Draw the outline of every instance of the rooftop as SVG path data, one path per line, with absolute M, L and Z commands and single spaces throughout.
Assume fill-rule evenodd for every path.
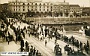
M 68 5 L 71 7 L 81 7 L 77 4 L 71 4 L 73 5 Z

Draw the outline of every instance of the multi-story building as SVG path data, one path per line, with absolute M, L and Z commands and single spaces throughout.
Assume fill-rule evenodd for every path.
M 82 16 L 90 16 L 90 7 L 81 7 L 81 10 Z
M 80 6 L 75 4 L 76 5 L 69 5 L 70 7 L 70 15 L 71 17 L 76 16 L 76 14 L 80 13 Z
M 9 5 L 9 7 L 13 13 L 17 13 L 15 12 L 20 13 L 24 13 L 28 12 L 27 7 L 27 3 L 25 2 L 10 2 Z
M 70 5 L 70 12 L 74 12 L 72 13 L 76 12 L 80 12 L 80 6 L 78 5 Z
M 55 2 L 57 3 L 53 3 L 53 11 L 56 16 L 65 16 L 67 11 L 68 14 L 69 10 L 69 3 L 67 2 Z
M 9 5 L 9 7 L 13 13 L 17 13 L 15 12 L 21 13 L 25 13 L 29 11 L 36 12 L 47 12 L 52 11 L 52 4 L 48 2 L 16 2 L 18 3 L 14 2 L 10 2 Z
M 3 3 L 5 4 L 0 4 L 0 11 L 1 15 L 6 16 L 8 16 L 8 14 L 10 11 L 9 12 L 10 9 L 8 7 L 8 3 Z
M 10 10 L 14 13 L 25 14 L 28 12 L 31 12 L 28 14 L 32 14 L 36 15 L 34 14 L 42 15 L 46 15 L 46 14 L 50 16 L 73 16 L 71 17 L 76 16 L 73 14 L 78 13 L 80 13 L 81 12 L 80 7 L 79 5 L 71 5 L 67 2 L 63 1 L 65 2 L 46 2 L 38 1 L 26 2 L 16 1 L 12 1 L 14 2 L 9 2 L 9 6 Z

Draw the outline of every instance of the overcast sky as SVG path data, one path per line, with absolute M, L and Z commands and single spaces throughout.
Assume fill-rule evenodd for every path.
M 79 4 L 81 6 L 87 6 L 88 7 L 89 6 L 90 8 L 90 0 L 66 0 L 64 1 L 69 2 L 71 4 Z M 65 0 L 43 0 L 41 1 L 47 2 L 45 1 L 49 2 L 47 1 L 51 2 L 49 1 L 54 2 L 59 2 L 57 1 L 62 2 Z M 0 0 L 0 3 L 7 3 L 8 1 L 12 1 L 10 0 Z M 25 0 L 20 0 L 23 1 L 27 1 Z M 30 1 L 31 1 L 32 0 L 30 0 Z M 39 0 L 37 0 L 37 1 L 38 1 Z

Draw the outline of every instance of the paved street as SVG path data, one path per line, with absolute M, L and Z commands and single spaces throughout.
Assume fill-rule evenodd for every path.
M 29 41 L 30 45 L 32 45 L 38 50 L 42 53 L 43 56 L 55 56 L 53 49 L 54 49 L 54 43 L 50 42 L 47 44 L 47 47 L 45 47 L 45 45 L 44 45 L 44 41 L 40 41 L 38 39 L 33 36 L 30 36 L 29 38 L 28 34 L 26 34 L 26 39 L 25 40 Z M 29 26 L 23 23 L 19 25 L 19 22 L 18 22 L 18 25 L 13 25 L 16 27 L 19 25 L 19 26 L 21 26 L 22 29 L 24 26 Z M 51 45 L 49 45 L 50 43 Z M 47 47 L 49 47 L 47 48 Z
M 55 38 L 52 38 L 50 41 L 48 38 L 44 38 L 46 39 L 40 41 L 39 39 L 38 41 L 38 38 L 32 35 L 31 34 L 29 38 L 29 36 L 26 32 L 25 34 L 25 38 L 24 41 L 28 41 L 29 42 L 29 46 L 33 45 L 37 50 L 39 50 L 40 53 L 44 56 L 55 56 L 54 50 L 55 44 Z M 13 41 L 11 42 L 10 43 L 8 46 L 7 42 L 4 43 L 0 45 L 1 48 L 2 46 L 2 49 L 0 49 L 2 51 L 18 51 L 19 53 L 20 49 L 20 44 L 18 41 L 17 44 Z M 63 41 L 59 40 L 57 40 L 57 42 L 62 50 L 62 56 L 69 56 L 65 53 L 64 49 L 65 45 L 66 45 L 68 44 Z M 61 34 L 63 34 L 69 37 L 73 36 L 72 35 L 77 39 L 80 39 L 78 40 L 84 42 L 82 43 L 86 42 L 87 38 L 83 37 L 83 38 L 77 36 L 81 36 L 80 35 L 66 34 L 62 33 L 59 31 L 57 31 Z M 20 28 L 22 28 L 23 29 L 26 25 L 26 27 L 29 26 L 28 24 L 21 22 L 22 23 L 18 22 L 14 24 L 14 27 L 18 28 L 16 27 L 20 26 Z M 14 40 L 16 37 L 14 32 L 10 27 L 9 25 L 8 30 L 10 33 L 10 34 L 14 36 Z M 73 47 L 76 52 L 78 49 L 78 48 L 71 45 L 69 45 L 73 50 Z M 45 40 L 47 40 L 47 46 L 45 46 Z M 25 32 L 25 31 L 24 30 L 24 32 Z M 4 45 L 5 45 L 5 46 L 4 47 Z
M 5 56 L 6 53 L 7 56 L 90 56 L 90 7 L 89 5 L 90 1 L 78 1 L 72 0 L 68 1 L 64 0 L 61 1 L 61 0 L 56 1 L 52 0 L 53 1 L 47 0 L 48 1 L 40 0 L 24 0 L 26 1 L 20 0 L 9 0 L 5 1 L 0 0 L 0 49 L 0 56 Z M 1 54 L 5 54 L 4 55 L 1 55 Z
M 34 36 L 30 36 L 30 38 L 27 33 L 26 35 L 26 40 L 28 40 L 30 44 L 31 45 L 35 46 L 44 56 L 55 56 L 54 52 L 54 48 L 55 44 L 53 43 L 55 43 L 55 39 L 53 38 L 52 40 L 48 41 L 47 46 L 45 48 L 44 41 L 39 41 L 36 36 L 36 39 Z M 62 48 L 62 52 L 64 56 L 66 56 L 68 55 L 65 55 L 64 46 L 68 44 L 62 41 L 58 40 L 57 43 L 59 43 L 60 47 Z M 22 23 L 21 26 L 22 24 L 21 28 L 22 27 L 25 25 L 26 27 L 26 25 Z M 77 48 L 75 46 L 74 49 L 75 50 L 77 51 Z M 17 27 L 19 25 L 13 25 Z M 73 48 L 73 46 L 71 45 L 69 46 Z M 18 22 L 18 24 L 19 24 L 19 23 Z M 48 40 L 48 39 L 47 38 L 47 40 Z

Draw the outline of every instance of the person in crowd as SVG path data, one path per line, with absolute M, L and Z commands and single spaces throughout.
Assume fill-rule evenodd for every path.
M 34 46 L 33 53 L 34 56 L 36 52 L 35 47 Z
M 27 52 L 29 52 L 29 46 L 27 46 Z
M 55 45 L 57 43 L 57 39 L 55 39 Z
M 84 42 L 84 48 L 87 53 L 88 53 L 88 48 L 86 44 Z
M 21 48 L 25 47 L 24 46 L 24 40 L 22 38 L 21 43 Z
M 25 43 L 26 51 L 28 46 L 29 45 L 27 41 Z
M 45 40 L 45 47 L 47 44 L 47 40 Z
M 11 39 L 7 38 L 8 44 L 9 45 L 10 40 Z
M 87 46 L 89 50 L 89 41 L 87 39 Z
M 82 42 L 80 40 L 80 49 L 82 49 Z
M 30 52 L 33 54 L 33 46 L 31 44 Z
M 79 41 L 77 39 L 77 44 L 76 42 L 78 49 L 79 47 Z
M 37 56 L 39 52 L 38 53 L 38 49 L 36 52 L 36 56 Z

